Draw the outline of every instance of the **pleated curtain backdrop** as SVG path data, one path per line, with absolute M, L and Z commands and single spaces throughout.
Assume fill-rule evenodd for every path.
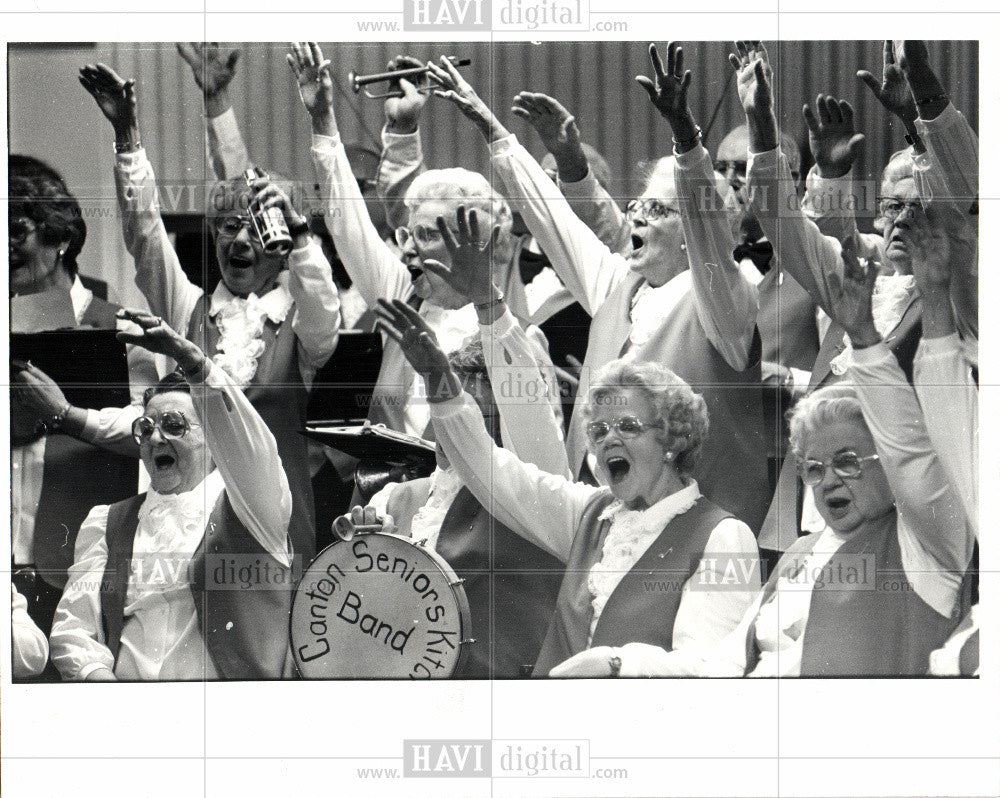
M 424 60 L 446 54 L 472 58 L 462 72 L 505 123 L 539 157 L 544 153 L 536 134 L 509 112 L 512 98 L 521 90 L 541 91 L 556 97 L 576 115 L 585 140 L 605 154 L 616 178 L 612 193 L 624 199 L 637 191 L 637 164 L 670 153 L 670 132 L 632 78 L 649 70 L 646 42 L 442 43 L 438 44 L 322 43 L 323 51 L 332 61 L 337 88 L 336 111 L 344 139 L 377 145 L 383 118 L 382 102 L 354 94 L 346 85 L 351 70 L 364 74 L 384 70 L 388 59 L 402 53 Z M 770 44 L 776 76 L 776 101 L 781 127 L 806 146 L 801 106 L 822 91 L 850 101 L 855 106 L 857 125 L 869 138 L 854 175 L 858 179 L 875 179 L 892 152 L 905 146 L 901 127 L 880 107 L 854 73 L 860 68 L 881 73 L 882 42 L 807 41 Z M 201 103 L 188 68 L 170 44 L 111 44 L 97 45 L 98 54 L 124 75 L 138 79 L 143 138 L 161 181 L 195 180 L 205 174 Z M 236 112 L 255 162 L 289 176 L 310 180 L 309 119 L 299 102 L 293 77 L 285 62 L 287 43 L 240 44 L 241 58 L 232 90 Z M 695 75 L 689 99 L 697 121 L 705 128 L 718 101 L 723 98 L 708 144 L 711 152 L 728 130 L 743 121 L 727 58 L 731 42 L 690 42 L 685 44 L 686 63 Z M 447 102 L 432 98 L 421 122 L 429 167 L 460 166 L 488 172 L 487 150 L 478 132 Z M 978 123 L 978 41 L 943 41 L 929 43 L 932 60 L 953 100 L 975 128 Z

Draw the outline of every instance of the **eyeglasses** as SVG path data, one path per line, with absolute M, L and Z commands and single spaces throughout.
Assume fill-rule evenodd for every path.
M 30 234 L 34 232 L 37 228 L 36 224 L 30 219 L 26 217 L 17 217 L 9 220 L 8 228 L 9 232 L 9 240 L 13 243 L 18 244 L 22 244 Z
M 242 215 L 231 215 L 224 217 L 217 221 L 216 226 L 217 235 L 224 238 L 235 238 L 245 229 L 254 230 L 253 221 L 250 216 Z
M 153 432 L 158 428 L 165 439 L 170 440 L 176 440 L 184 437 L 192 427 L 199 427 L 201 424 L 191 423 L 180 411 L 165 411 L 158 421 L 152 417 L 144 415 L 134 421 L 132 427 L 132 437 L 139 446 L 152 436 Z
M 823 481 L 828 464 L 836 476 L 846 479 L 860 479 L 863 473 L 863 463 L 878 460 L 879 456 L 875 454 L 864 457 L 859 457 L 856 452 L 847 450 L 836 454 L 828 461 L 824 461 L 800 458 L 797 463 L 800 476 L 805 485 L 814 486 Z
M 402 226 L 396 229 L 394 233 L 396 242 L 401 249 L 405 249 L 411 239 L 414 240 L 417 247 L 428 247 L 440 243 L 443 239 L 440 231 L 435 228 L 431 228 L 420 225 L 415 225 L 412 229 Z
M 676 209 L 669 207 L 659 200 L 651 198 L 645 199 L 633 199 L 626 205 L 625 216 L 626 221 L 631 222 L 640 215 L 647 221 L 653 221 L 660 218 L 666 218 L 673 214 L 680 214 Z
M 905 201 L 895 197 L 880 197 L 875 198 L 879 201 L 879 214 L 890 221 L 894 221 L 902 214 L 905 209 L 916 211 L 922 210 L 922 204 L 919 200 Z
M 586 427 L 586 433 L 589 441 L 593 444 L 601 444 L 614 428 L 623 439 L 631 439 L 636 437 L 649 429 L 662 428 L 662 422 L 646 424 L 634 417 L 627 416 L 618 419 L 611 423 L 602 420 L 590 422 Z

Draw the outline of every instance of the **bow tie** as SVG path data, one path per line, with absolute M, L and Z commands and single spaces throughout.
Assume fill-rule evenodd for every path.
M 754 243 L 744 243 L 736 246 L 733 252 L 734 260 L 739 263 L 748 258 L 752 261 L 761 274 L 767 274 L 770 268 L 770 264 L 774 254 L 774 249 L 772 244 L 768 240 L 764 239 Z

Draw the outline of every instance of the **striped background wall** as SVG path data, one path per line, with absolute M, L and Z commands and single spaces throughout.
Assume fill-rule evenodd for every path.
M 76 81 L 76 70 L 84 63 L 103 61 L 138 82 L 143 139 L 161 182 L 198 184 L 206 178 L 200 99 L 187 66 L 178 56 L 173 44 L 82 43 L 53 45 L 16 43 L 8 49 L 8 130 L 11 150 L 41 157 L 62 172 L 73 192 L 113 211 L 111 128 Z M 470 57 L 474 63 L 463 71 L 482 95 L 537 156 L 543 152 L 535 134 L 509 113 L 510 100 L 522 89 L 552 93 L 577 115 L 585 139 L 604 152 L 617 178 L 613 193 L 626 198 L 635 192 L 636 164 L 669 152 L 670 133 L 632 77 L 649 71 L 645 42 L 549 43 L 378 44 L 323 44 L 338 81 L 337 114 L 346 139 L 375 141 L 383 119 L 381 103 L 352 94 L 346 87 L 347 73 L 381 71 L 390 57 L 403 52 L 424 59 L 446 53 Z M 890 153 L 904 145 L 902 134 L 854 75 L 858 68 L 881 71 L 881 42 L 790 42 L 770 47 L 776 70 L 778 106 L 782 127 L 804 142 L 801 104 L 822 90 L 850 100 L 856 107 L 858 123 L 869 139 L 856 173 L 857 178 L 876 176 Z M 251 155 L 258 163 L 293 177 L 310 179 L 309 125 L 284 58 L 287 44 L 242 44 L 239 73 L 233 85 L 236 110 L 249 139 Z M 688 43 L 685 57 L 695 76 L 689 99 L 697 119 L 704 128 L 720 96 L 723 100 L 708 148 L 713 149 L 727 130 L 743 120 L 734 85 L 726 87 L 728 42 Z M 434 99 L 424 115 L 425 148 L 430 166 L 460 165 L 487 171 L 486 149 L 478 133 L 448 103 Z M 82 270 L 109 281 L 113 296 L 131 305 L 142 300 L 132 285 L 130 260 L 124 251 L 118 219 L 112 213 L 88 217 L 88 239 L 81 258 Z M 978 42 L 931 42 L 933 61 L 954 101 L 976 128 L 978 121 Z
M 543 152 L 537 137 L 509 113 L 510 99 L 522 89 L 551 93 L 577 115 L 584 137 L 606 155 L 616 175 L 623 179 L 634 177 L 637 163 L 669 152 L 670 133 L 632 77 L 649 71 L 644 42 L 551 42 L 547 43 L 379 44 L 324 44 L 324 51 L 332 60 L 340 91 L 336 111 L 345 138 L 375 142 L 383 119 L 381 102 L 355 95 L 346 88 L 346 73 L 381 71 L 390 57 L 401 52 L 425 59 L 448 53 L 470 57 L 474 63 L 463 70 L 471 83 L 537 156 Z M 902 133 L 854 75 L 861 67 L 880 74 L 881 42 L 793 42 L 770 46 L 777 77 L 777 104 L 781 127 L 804 142 L 803 102 L 822 91 L 848 100 L 855 106 L 859 127 L 870 138 L 856 176 L 875 176 L 892 152 L 904 145 Z M 138 79 L 141 89 L 143 134 L 160 176 L 178 180 L 203 166 L 190 155 L 202 151 L 198 98 L 186 66 L 171 45 L 102 45 L 115 68 Z M 256 160 L 287 174 L 304 177 L 309 175 L 308 118 L 300 106 L 284 56 L 287 44 L 242 45 L 240 74 L 234 85 L 235 103 Z M 710 142 L 710 150 L 730 128 L 743 121 L 733 81 L 727 87 L 729 42 L 688 43 L 687 66 L 695 72 L 690 101 L 697 119 L 704 128 L 720 96 L 723 100 Z M 476 131 L 447 103 L 434 99 L 425 112 L 426 151 L 431 166 L 462 165 L 485 171 L 486 151 Z M 978 120 L 978 42 L 939 42 L 931 45 L 935 65 L 958 107 L 965 112 L 975 128 Z M 623 196 L 635 190 L 634 184 L 622 183 Z

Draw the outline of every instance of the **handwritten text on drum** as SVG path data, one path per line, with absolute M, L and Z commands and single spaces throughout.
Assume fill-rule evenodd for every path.
M 325 551 L 310 568 L 299 589 L 297 603 L 308 599 L 308 611 L 299 619 L 298 627 L 308 620 L 304 644 L 295 633 L 296 621 L 293 617 L 293 641 L 298 662 L 305 675 L 317 675 L 316 665 L 329 658 L 328 669 L 320 673 L 331 678 L 429 678 L 451 674 L 460 650 L 462 631 L 458 613 L 447 609 L 451 591 L 446 574 L 424 567 L 422 550 L 391 535 L 366 535 L 348 543 L 335 544 Z M 315 570 L 325 557 L 329 560 L 323 570 Z

